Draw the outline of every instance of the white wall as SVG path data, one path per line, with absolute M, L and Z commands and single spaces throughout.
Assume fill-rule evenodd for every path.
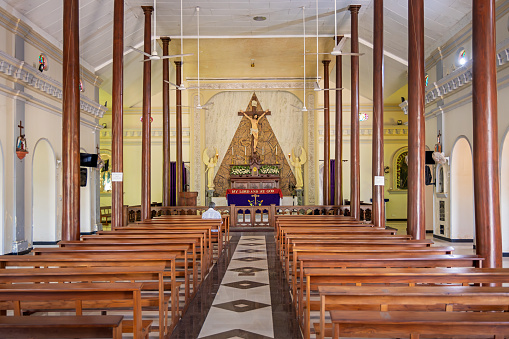
M 0 140 L 0 254 L 5 254 L 4 245 L 4 211 L 5 207 L 4 202 L 5 179 L 4 172 L 4 155 L 2 145 Z
M 451 158 L 451 239 L 473 239 L 474 231 L 474 200 L 473 177 L 473 162 L 471 149 L 469 141 L 464 137 L 460 137 L 454 145 Z
M 56 172 L 56 161 L 55 154 L 51 145 L 47 139 L 40 139 L 37 143 L 34 150 L 32 166 L 32 223 L 32 238 L 33 242 L 53 242 L 59 240 L 57 237 L 57 225 L 56 218 L 57 214 L 56 201 L 57 197 Z
M 507 133 L 502 144 L 500 161 L 501 165 L 500 170 L 501 176 L 500 174 L 501 184 L 500 188 L 501 190 L 501 199 L 500 203 L 501 209 L 501 217 L 502 239 L 502 246 L 503 252 L 509 252 L 509 208 L 507 208 L 509 205 L 509 178 L 507 174 L 509 173 L 509 140 Z

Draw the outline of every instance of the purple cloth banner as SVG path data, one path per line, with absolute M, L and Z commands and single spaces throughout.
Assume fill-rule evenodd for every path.
M 278 193 L 273 194 L 256 194 L 256 203 L 255 200 L 254 194 L 228 194 L 227 197 L 228 205 L 234 204 L 237 206 L 268 206 L 272 204 L 279 206 L 280 204 L 280 197 Z

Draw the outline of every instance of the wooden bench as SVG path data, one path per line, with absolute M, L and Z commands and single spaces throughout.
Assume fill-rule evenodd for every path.
M 160 262 L 158 266 L 114 267 L 90 267 L 86 268 L 80 267 L 68 268 L 34 268 L 0 269 L 0 283 L 4 284 L 23 283 L 55 283 L 78 282 L 114 282 L 121 281 L 142 282 L 141 292 L 157 290 L 157 295 L 153 298 L 151 294 L 142 293 L 142 307 L 151 309 L 155 307 L 159 313 L 159 325 L 158 329 L 160 338 L 164 338 L 176 325 L 179 319 L 178 308 L 178 284 L 174 281 L 165 281 L 164 277 L 170 277 L 170 272 L 164 272 L 164 263 Z M 169 304 L 169 298 L 171 302 L 172 321 L 169 327 L 167 322 L 168 316 L 167 312 Z M 166 297 L 164 292 L 169 290 L 170 296 Z M 122 306 L 117 302 L 116 307 Z
M 115 229 L 115 232 L 126 232 L 126 230 L 133 231 L 142 231 L 148 233 L 168 233 L 172 232 L 176 234 L 180 233 L 181 234 L 185 233 L 186 231 L 192 233 L 198 231 L 205 231 L 207 234 L 207 247 L 210 255 L 207 255 L 208 261 L 206 264 L 207 272 L 212 267 L 213 261 L 213 255 L 212 232 L 212 227 L 210 226 L 189 225 L 183 226 L 179 226 L 148 224 L 137 224 L 129 227 L 118 229 L 120 228 Z
M 290 281 L 290 271 L 296 264 L 299 254 L 316 254 L 318 255 L 323 253 L 334 254 L 363 254 L 376 256 L 380 254 L 384 254 L 399 253 L 404 255 L 409 254 L 417 254 L 440 255 L 453 254 L 454 248 L 449 246 L 443 247 L 424 247 L 406 246 L 402 244 L 391 246 L 371 246 L 367 245 L 361 246 L 334 246 L 312 245 L 305 245 L 295 244 L 293 248 L 293 253 L 286 258 L 285 269 L 287 276 L 287 280 Z M 290 268 L 290 261 L 293 260 L 293 264 Z
M 153 245 L 139 245 L 131 246 L 127 245 L 95 246 L 87 246 L 85 244 L 82 246 L 77 246 L 53 248 L 41 248 L 35 249 L 31 252 L 36 256 L 39 256 L 64 254 L 68 255 L 73 254 L 102 254 L 107 255 L 115 253 L 120 253 L 129 258 L 137 256 L 143 253 L 151 253 L 156 255 L 163 254 L 176 254 L 178 258 L 183 258 L 184 262 L 183 267 L 184 267 L 185 293 L 186 302 L 190 297 L 190 287 L 188 269 L 189 264 L 188 263 L 187 253 L 189 249 L 189 246 Z M 196 293 L 196 277 L 193 277 L 193 293 Z M 176 273 L 176 268 L 171 271 Z
M 442 337 L 487 338 L 504 339 L 509 333 L 509 313 L 449 312 L 424 312 L 392 311 L 388 312 L 368 311 L 330 311 L 331 319 L 334 326 L 333 338 L 346 337 L 371 337 L 375 335 L 381 337 L 409 337 L 413 339 L 418 339 L 422 336 L 437 338 Z
M 90 316 L 0 316 L 0 328 L 1 338 L 6 339 L 31 338 L 38 339 L 73 338 L 103 338 L 122 339 L 122 322 L 123 316 L 114 315 L 96 316 Z
M 190 246 L 188 257 L 190 256 L 193 273 L 193 289 L 196 289 L 203 279 L 204 269 L 203 262 L 207 260 L 207 254 L 202 252 L 200 246 L 200 241 L 199 237 L 193 238 L 151 237 L 148 235 L 136 238 L 117 235 L 118 236 L 84 236 L 81 241 L 63 241 L 59 242 L 60 247 L 91 246 L 153 246 L 158 249 L 167 247 L 164 245 L 181 246 Z M 198 272 L 198 263 L 200 267 L 200 272 Z
M 218 252 L 221 253 L 223 248 L 222 225 L 222 220 L 218 219 L 204 219 L 174 220 L 170 218 L 166 218 L 162 219 L 152 219 L 137 223 L 134 225 L 148 225 L 152 226 L 157 227 L 165 226 L 170 227 L 174 226 L 188 228 L 186 229 L 191 229 L 197 226 L 206 226 L 211 228 L 211 234 L 218 235 L 213 238 L 216 238 L 218 243 Z
M 354 254 L 348 255 L 325 254 L 319 255 L 314 254 L 312 255 L 303 254 L 299 256 L 298 261 L 294 273 L 292 280 L 292 290 L 293 298 L 300 319 L 302 319 L 304 301 L 310 300 L 310 291 L 307 287 L 307 282 L 304 284 L 304 270 L 308 268 L 368 268 L 383 267 L 387 268 L 398 267 L 480 267 L 483 258 L 473 255 L 429 255 L 409 254 L 403 255 L 396 252 L 391 254 L 365 255 L 358 255 Z M 310 333 L 310 323 L 304 323 L 306 333 Z M 297 281 L 297 273 L 299 276 L 299 281 Z
M 343 269 L 317 269 L 315 268 L 305 269 L 304 273 L 306 280 L 306 291 L 311 291 L 306 297 L 305 316 L 305 322 L 310 322 L 310 312 L 320 309 L 320 321 L 319 326 L 315 325 L 316 333 L 320 333 L 325 324 L 325 312 L 330 309 L 327 304 L 327 299 L 328 295 L 324 294 L 318 302 L 311 300 L 311 293 L 314 291 L 318 291 L 320 287 L 331 286 L 351 285 L 360 286 L 367 283 L 370 287 L 379 284 L 386 286 L 400 285 L 415 286 L 422 283 L 425 286 L 431 284 L 454 284 L 466 286 L 473 284 L 496 283 L 500 284 L 509 282 L 509 269 L 453 267 L 451 268 L 393 268 L 389 269 L 383 268 L 351 268 L 347 270 Z
M 447 312 L 474 311 L 487 311 L 491 314 L 500 314 L 491 312 L 489 310 L 504 311 L 509 311 L 509 288 L 503 287 L 451 286 L 394 287 L 390 286 L 379 287 L 368 286 L 319 286 L 320 297 L 327 296 L 327 303 L 335 310 L 346 311 L 353 314 L 358 311 L 371 311 L 382 312 L 403 310 L 408 313 L 415 311 L 427 311 L 431 313 L 442 314 L 446 320 Z M 473 331 L 472 335 L 479 333 Z
M 141 227 L 137 226 L 128 226 L 130 227 L 115 228 L 111 231 L 100 231 L 95 235 L 110 235 L 115 236 L 134 235 L 141 236 L 139 235 L 148 236 L 159 236 L 157 235 L 165 236 L 165 235 L 178 237 L 195 236 L 203 237 L 203 252 L 207 252 L 207 258 L 209 262 L 204 262 L 204 266 L 208 266 L 212 256 L 212 242 L 210 236 L 210 229 L 208 228 L 196 229 L 192 230 L 180 228 L 161 228 L 159 227 L 155 228 L 148 226 Z
M 32 284 L 0 285 L 0 304 L 3 309 L 12 309 L 15 316 L 21 316 L 22 309 L 59 309 L 63 308 L 74 309 L 77 315 L 82 315 L 83 306 L 83 302 L 104 300 L 105 301 L 122 300 L 131 302 L 133 313 L 133 335 L 135 339 L 140 339 L 145 337 L 149 334 L 143 330 L 150 327 L 151 321 L 142 322 L 141 311 L 141 283 L 117 283 L 113 284 L 97 283 L 88 284 L 78 283 L 71 284 Z

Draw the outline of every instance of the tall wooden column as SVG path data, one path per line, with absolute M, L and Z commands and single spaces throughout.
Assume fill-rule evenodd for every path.
M 163 81 L 162 85 L 163 89 L 163 206 L 170 206 L 170 115 L 169 104 L 170 106 L 169 97 L 169 59 L 163 59 Z M 162 42 L 163 56 L 169 55 L 169 42 L 172 40 L 168 37 L 161 37 Z
M 407 233 L 417 239 L 425 239 L 425 173 L 424 169 L 425 165 L 425 123 L 424 114 L 425 102 L 424 55 L 424 4 L 423 0 L 409 0 L 408 3 L 409 12 L 408 17 L 408 59 L 409 63 L 408 68 L 408 130 L 408 172 Z
M 114 5 L 113 49 L 113 61 L 112 106 L 112 172 L 119 173 L 123 173 L 123 62 L 124 40 L 124 0 L 115 0 Z M 111 224 L 112 228 L 123 227 L 123 181 L 114 181 L 112 184 L 112 197 Z
M 66 241 L 71 240 L 79 240 L 80 232 L 80 98 L 79 83 L 80 77 L 79 66 L 79 0 L 65 0 L 63 3 L 63 98 L 62 141 L 63 187 L 62 226 L 62 240 Z
M 351 187 L 350 202 L 351 216 L 358 221 L 360 218 L 360 148 L 359 113 L 359 56 L 354 54 L 351 58 L 351 157 Z M 351 13 L 351 53 L 359 53 L 358 19 L 360 5 L 350 5 L 348 9 Z
M 342 187 L 343 183 L 342 176 L 342 149 L 343 145 L 342 140 L 343 136 L 342 131 L 343 126 L 342 121 L 342 91 L 336 90 L 335 93 L 335 158 L 336 165 L 335 174 L 335 205 L 343 205 L 343 196 Z M 336 88 L 342 88 L 342 55 L 336 55 Z M 340 36 L 337 39 L 338 43 L 344 37 Z
M 496 17 L 494 0 L 473 0 L 473 86 L 472 90 L 473 104 L 473 139 L 474 173 L 475 218 L 476 240 L 476 253 L 485 258 L 483 267 L 502 267 L 502 244 L 499 193 L 499 161 L 497 111 L 497 96 L 496 45 Z
M 375 226 L 385 228 L 384 191 L 384 186 L 376 184 L 376 176 L 383 180 L 384 174 L 384 101 L 383 95 L 384 77 L 383 38 L 384 27 L 383 22 L 383 8 L 384 10 L 383 0 L 378 0 L 374 2 L 374 28 L 373 69 L 373 125 L 372 148 L 372 170 L 373 190 L 372 188 L 373 215 L 372 219 Z
M 179 192 L 183 192 L 182 181 L 183 177 L 182 158 L 182 105 L 181 90 L 177 89 L 176 94 L 176 149 L 177 153 L 176 158 L 176 189 L 177 193 L 176 202 L 177 200 L 176 206 L 180 205 L 179 196 Z M 180 87 L 182 80 L 182 61 L 175 61 L 176 69 L 176 85 Z
M 151 61 L 145 61 L 143 64 L 143 79 L 142 124 L 142 191 L 141 206 L 142 220 L 151 219 L 151 124 L 150 120 L 151 116 Z M 153 7 L 151 6 L 141 6 L 145 15 L 144 38 L 144 52 L 151 55 L 151 18 Z M 146 55 L 145 60 L 149 59 Z
M 324 134 L 324 156 L 323 179 L 323 205 L 330 205 L 330 112 L 330 101 L 329 99 L 330 95 L 328 90 L 329 86 L 329 68 L 330 60 L 324 60 L 322 61 L 324 68 Z

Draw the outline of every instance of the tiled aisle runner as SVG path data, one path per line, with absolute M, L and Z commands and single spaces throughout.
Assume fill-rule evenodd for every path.
M 266 245 L 265 236 L 242 236 L 235 251 L 200 333 L 198 338 L 211 339 L 241 338 L 258 339 L 274 338 L 273 322 L 270 292 Z

